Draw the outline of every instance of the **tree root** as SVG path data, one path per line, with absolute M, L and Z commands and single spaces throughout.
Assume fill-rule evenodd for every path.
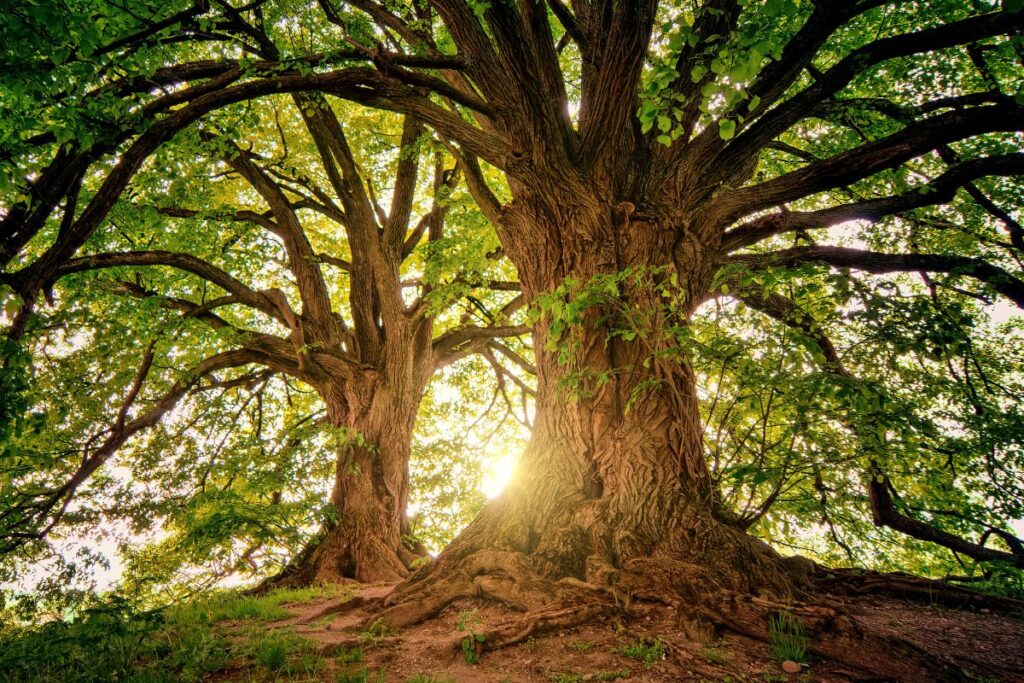
M 821 575 L 814 580 L 819 589 L 838 594 L 855 595 L 885 594 L 957 608 L 967 607 L 992 609 L 1002 612 L 1024 612 L 1024 601 L 982 593 L 968 588 L 941 581 L 899 573 L 887 574 L 862 570 L 844 569 L 821 570 Z
M 680 628 L 696 642 L 706 642 L 716 629 L 770 644 L 769 617 L 783 611 L 798 617 L 808 633 L 808 652 L 872 678 L 895 680 L 969 680 L 970 674 L 945 655 L 932 653 L 902 636 L 859 621 L 846 609 L 842 600 L 831 597 L 822 587 L 852 594 L 888 592 L 919 597 L 932 586 L 931 599 L 956 599 L 958 605 L 989 605 L 1020 610 L 1019 601 L 983 596 L 973 591 L 913 577 L 819 570 L 813 583 L 782 596 L 777 589 L 781 582 L 767 572 L 774 590 L 751 596 L 733 584 L 728 574 L 701 565 L 664 558 L 637 558 L 614 567 L 597 557 L 587 558 L 585 578 L 573 577 L 551 578 L 544 573 L 545 564 L 521 553 L 487 549 L 466 555 L 443 557 L 381 599 L 358 606 L 378 608 L 362 626 L 379 621 L 399 629 L 431 618 L 459 599 L 481 599 L 501 604 L 522 615 L 479 635 L 473 634 L 468 642 L 477 654 L 506 647 L 547 631 L 572 628 L 610 617 L 626 624 L 635 601 L 656 602 L 672 606 L 680 617 Z M 463 650 L 467 645 L 465 636 L 453 644 Z M 681 662 L 682 650 L 677 646 L 676 660 Z
M 378 604 L 382 602 L 382 598 L 375 598 L 367 599 L 360 596 L 356 596 L 352 598 L 329 606 L 311 616 L 301 620 L 297 623 L 303 624 L 307 624 L 315 622 L 326 617 L 339 615 L 360 608 L 373 609 Z
M 922 680 L 965 681 L 974 680 L 970 674 L 946 656 L 930 652 L 904 638 L 877 632 L 861 623 L 844 611 L 810 604 L 787 604 L 746 596 L 735 595 L 713 607 L 702 605 L 694 608 L 700 617 L 720 628 L 754 640 L 770 644 L 772 640 L 768 625 L 768 617 L 774 612 L 785 610 L 799 617 L 807 630 L 808 640 L 808 652 L 826 660 L 843 664 L 882 680 Z M 932 678 L 920 678 L 927 671 Z
M 583 582 L 558 582 L 545 578 L 532 568 L 526 556 L 518 552 L 487 550 L 476 552 L 456 562 L 434 565 L 399 587 L 384 599 L 384 609 L 374 617 L 395 628 L 400 628 L 424 621 L 436 615 L 455 600 L 466 598 L 483 598 L 501 603 L 515 611 L 529 613 L 577 604 L 590 598 L 593 589 Z
M 608 604 L 592 603 L 565 608 L 553 609 L 539 612 L 529 613 L 523 618 L 484 633 L 484 641 L 478 643 L 482 651 L 492 651 L 521 642 L 536 634 L 547 631 L 572 628 L 593 621 L 610 612 Z

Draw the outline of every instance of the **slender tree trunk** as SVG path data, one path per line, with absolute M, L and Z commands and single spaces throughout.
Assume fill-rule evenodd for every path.
M 351 388 L 344 398 L 325 392 L 329 418 L 338 428 L 339 446 L 335 469 L 335 480 L 330 499 L 332 519 L 324 526 L 319 537 L 296 558 L 275 585 L 306 585 L 352 579 L 362 582 L 397 581 L 407 576 L 414 561 L 425 555 L 425 549 L 410 540 L 406 514 L 409 494 L 408 464 L 416 415 L 424 387 L 404 387 L 402 392 L 380 380 L 366 383 L 354 397 Z

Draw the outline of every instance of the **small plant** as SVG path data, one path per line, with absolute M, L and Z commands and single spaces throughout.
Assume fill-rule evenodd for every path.
M 718 648 L 711 646 L 707 646 L 700 649 L 700 654 L 704 659 L 710 663 L 718 665 L 724 665 L 730 663 L 730 657 Z
M 320 672 L 324 664 L 324 656 L 318 652 L 307 652 L 302 654 L 297 667 L 292 667 L 293 670 L 296 670 L 308 678 L 317 676 Z
M 383 670 L 378 670 L 375 674 L 371 675 L 365 666 L 358 669 L 345 670 L 338 673 L 336 679 L 336 683 L 384 683 L 385 677 Z
M 570 647 L 575 650 L 579 652 L 587 652 L 591 650 L 595 645 L 595 641 L 591 640 L 583 640 L 571 644 Z
M 341 647 L 336 656 L 339 662 L 346 664 L 353 664 L 358 663 L 362 660 L 363 654 L 363 650 L 358 647 L 349 648 Z
M 455 683 L 454 679 L 448 678 L 440 678 L 430 675 L 422 673 L 419 673 L 408 679 L 407 683 Z
M 289 656 L 302 650 L 307 647 L 308 643 L 306 639 L 289 632 L 268 632 L 252 643 L 252 655 L 257 662 L 265 668 L 274 671 L 281 671 L 287 667 Z
M 478 647 L 484 643 L 486 639 L 485 635 L 481 633 L 471 633 L 460 641 L 460 645 L 463 655 L 465 661 L 470 664 L 475 664 L 479 663 L 479 654 Z
M 642 639 L 637 639 L 628 645 L 612 649 L 612 653 L 616 654 L 620 654 L 632 659 L 643 662 L 645 666 L 650 667 L 656 662 L 662 660 L 666 657 L 667 649 L 666 644 L 658 638 L 649 641 Z
M 567 672 L 565 673 L 553 673 L 548 676 L 549 680 L 555 683 L 582 683 L 583 679 L 582 675 L 577 673 Z
M 809 642 L 803 623 L 791 613 L 787 611 L 781 611 L 769 617 L 768 625 L 770 650 L 772 658 L 778 661 L 790 660 L 799 663 L 805 663 L 807 659 L 807 653 Z
M 460 631 L 470 631 L 481 622 L 477 608 L 469 610 L 460 611 L 457 618 L 457 629 Z
M 479 662 L 479 658 L 481 646 L 486 640 L 485 634 L 476 632 L 475 627 L 481 623 L 477 609 L 460 612 L 458 616 L 457 627 L 459 631 L 468 632 L 466 636 L 461 639 L 460 644 L 464 660 L 468 663 L 474 665 Z
M 614 681 L 622 679 L 627 679 L 631 676 L 631 672 L 628 670 L 622 670 L 620 671 L 601 671 L 595 674 L 594 678 L 598 681 Z
M 399 630 L 389 626 L 383 621 L 379 620 L 373 622 L 370 626 L 359 634 L 363 640 L 377 640 L 398 635 Z

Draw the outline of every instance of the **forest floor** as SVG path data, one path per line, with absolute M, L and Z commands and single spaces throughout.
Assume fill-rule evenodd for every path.
M 328 681 L 332 683 L 461 683 L 627 681 L 805 682 L 816 681 L 1024 681 L 1024 614 L 982 609 L 956 609 L 884 596 L 834 597 L 854 623 L 875 635 L 873 652 L 853 638 L 840 658 L 817 655 L 813 633 L 796 646 L 807 650 L 797 674 L 784 672 L 779 651 L 770 643 L 726 631 L 693 629 L 693 622 L 665 604 L 636 602 L 619 614 L 572 629 L 543 632 L 514 645 L 475 656 L 473 637 L 520 616 L 492 603 L 468 600 L 452 604 L 434 619 L 398 632 L 378 626 L 366 627 L 373 614 L 359 607 L 338 612 L 339 605 L 357 594 L 367 601 L 388 594 L 391 584 L 352 586 L 347 594 L 280 605 L 291 616 L 262 623 L 255 632 L 251 623 L 226 621 L 220 624 L 235 643 L 259 636 L 262 642 L 279 643 L 275 656 L 260 656 L 238 659 L 211 679 L 215 681 Z M 894 645 L 878 653 L 879 638 Z

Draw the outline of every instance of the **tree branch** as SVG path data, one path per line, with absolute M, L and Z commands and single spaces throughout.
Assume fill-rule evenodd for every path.
M 1010 299 L 1019 307 L 1024 308 L 1024 282 L 1000 267 L 979 258 L 962 256 L 925 253 L 891 254 L 833 246 L 811 246 L 793 248 L 765 254 L 737 255 L 726 258 L 726 262 L 742 263 L 753 269 L 762 269 L 776 267 L 791 267 L 805 263 L 822 263 L 841 268 L 850 268 L 876 274 L 899 272 L 939 272 L 970 277 L 986 283 L 1002 295 Z

